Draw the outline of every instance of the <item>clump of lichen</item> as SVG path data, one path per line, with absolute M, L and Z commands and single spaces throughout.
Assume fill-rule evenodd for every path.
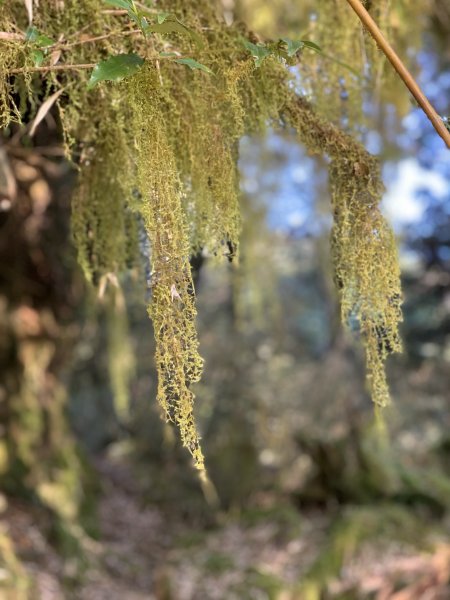
M 378 206 L 381 199 L 381 188 L 377 164 L 372 160 L 361 162 L 354 158 L 334 161 L 330 170 L 334 219 L 332 239 L 332 248 L 337 285 L 340 291 L 342 319 L 347 325 L 356 320 L 365 344 L 368 379 L 374 402 L 382 406 L 389 403 L 389 394 L 384 369 L 384 362 L 389 353 L 401 351 L 398 326 L 401 316 L 400 306 L 401 302 L 400 277 L 396 248 L 393 233 L 382 215 Z
M 168 418 L 179 426 L 183 443 L 192 453 L 196 466 L 203 468 L 203 461 L 193 415 L 193 394 L 189 386 L 200 379 L 202 368 L 202 361 L 198 353 L 198 343 L 195 325 L 195 314 L 194 291 L 189 261 L 190 249 L 187 225 L 182 206 L 182 189 L 173 149 L 169 143 L 166 125 L 167 91 L 159 86 L 157 70 L 154 66 L 148 66 L 130 81 L 129 96 L 133 111 L 133 132 L 135 136 L 137 155 L 137 172 L 139 189 L 142 196 L 139 208 L 150 240 L 152 252 L 152 272 L 151 277 L 152 299 L 148 310 L 153 322 L 156 341 L 156 362 L 158 370 L 158 400 Z
M 67 44 L 63 60 L 73 64 L 99 61 L 110 53 L 137 51 L 147 61 L 138 73 L 122 83 L 104 83 L 92 92 L 87 90 L 87 73 L 67 70 L 47 77 L 46 94 L 63 85 L 65 92 L 58 101 L 67 146 L 81 171 L 73 206 L 73 230 L 81 264 L 94 285 L 125 268 L 137 245 L 137 236 L 133 233 L 133 211 L 139 214 L 150 240 L 152 273 L 149 311 L 154 327 L 158 376 L 158 400 L 167 418 L 179 427 L 183 444 L 189 449 L 198 468 L 203 469 L 203 458 L 194 417 L 194 396 L 191 387 L 201 376 L 203 362 L 199 354 L 195 320 L 195 295 L 189 259 L 194 254 L 206 249 L 211 254 L 225 254 L 232 260 L 238 253 L 240 226 L 239 187 L 237 163 L 239 141 L 243 134 L 264 131 L 267 124 L 292 126 L 309 151 L 331 158 L 330 175 L 335 223 L 333 233 L 333 254 L 337 281 L 341 294 L 343 320 L 356 319 L 365 342 L 369 377 L 375 402 L 386 405 L 388 398 L 383 363 L 388 353 L 399 349 L 397 325 L 400 318 L 399 272 L 393 237 L 378 208 L 382 190 L 377 162 L 353 139 L 316 114 L 311 105 L 295 92 L 291 74 L 277 58 L 271 55 L 258 69 L 242 42 L 249 34 L 242 25 L 226 26 L 216 15 L 212 2 L 164 1 L 157 7 L 174 14 L 186 25 L 191 34 L 114 35 L 132 27 L 125 16 L 102 15 L 100 2 L 77 3 L 67 0 L 63 11 L 55 1 L 37 10 L 37 23 L 56 39 L 62 31 L 72 40 L 77 31 L 87 30 L 92 38 L 108 31 L 97 44 Z M 0 94 L 2 121 L 18 112 L 12 87 L 19 81 L 32 96 L 32 76 L 7 77 L 8 85 Z M 16 44 L 1 65 L 5 74 L 14 67 L 27 68 L 23 45 Z M 174 60 L 178 56 L 193 57 L 212 71 L 192 70 Z M 8 9 L 0 21 L 2 28 L 18 19 L 17 9 Z
M 368 379 L 374 403 L 383 406 L 389 403 L 389 395 L 384 368 L 384 362 L 389 353 L 401 351 L 398 325 L 401 319 L 401 300 L 400 273 L 394 236 L 379 207 L 383 190 L 378 163 L 369 153 L 352 138 L 317 116 L 309 104 L 300 98 L 293 96 L 285 111 L 286 119 L 298 132 L 300 138 L 310 150 L 330 156 L 331 160 L 329 171 L 334 221 L 332 233 L 332 251 L 336 283 L 340 294 L 342 321 L 347 327 L 356 322 L 365 344 Z
M 130 140 L 126 132 L 126 125 L 124 116 L 114 103 L 118 91 L 113 89 L 106 105 L 105 99 L 94 93 L 95 105 L 99 113 L 95 115 L 93 106 L 89 107 L 95 120 L 88 130 L 89 137 L 85 138 L 80 148 L 78 185 L 72 201 L 72 230 L 78 253 L 78 259 L 88 279 L 98 286 L 102 277 L 109 273 L 122 272 L 133 260 L 133 256 L 137 249 L 130 244 L 136 241 L 135 226 L 135 218 L 130 207 L 132 200 L 132 187 L 135 177 Z

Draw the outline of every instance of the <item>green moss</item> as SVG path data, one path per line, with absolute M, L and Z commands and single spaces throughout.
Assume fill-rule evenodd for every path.
M 130 222 L 132 218 L 129 207 L 132 189 L 135 178 L 132 147 L 126 130 L 128 126 L 124 115 L 117 105 L 120 97 L 117 89 L 113 89 L 108 100 L 94 92 L 86 109 L 92 114 L 93 118 L 88 138 L 84 140 L 79 161 L 80 165 L 79 184 L 72 200 L 72 230 L 78 253 L 78 259 L 88 279 L 98 285 L 102 277 L 108 274 L 123 271 L 136 248 L 130 249 Z

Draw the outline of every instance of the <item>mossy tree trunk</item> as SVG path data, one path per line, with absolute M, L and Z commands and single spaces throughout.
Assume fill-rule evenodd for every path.
M 4 138 L 0 151 L 0 355 L 1 374 L 0 395 L 0 424 L 2 435 L 0 442 L 0 487 L 8 494 L 32 497 L 68 519 L 75 518 L 80 497 L 80 466 L 74 442 L 68 430 L 65 414 L 66 393 L 60 375 L 70 353 L 70 324 L 73 319 L 74 293 L 74 261 L 70 252 L 68 223 L 71 176 L 64 161 L 39 154 L 32 148 L 15 145 L 12 137 Z M 49 146 L 53 141 L 47 130 L 36 144 Z

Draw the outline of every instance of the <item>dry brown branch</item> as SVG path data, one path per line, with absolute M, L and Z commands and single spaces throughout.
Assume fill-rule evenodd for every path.
M 358 16 L 363 24 L 372 36 L 379 47 L 410 91 L 422 110 L 426 114 L 436 130 L 447 146 L 450 150 L 450 133 L 447 129 L 442 119 L 431 104 L 413 77 L 382 33 L 375 22 L 359 0 L 347 0 L 348 3 Z

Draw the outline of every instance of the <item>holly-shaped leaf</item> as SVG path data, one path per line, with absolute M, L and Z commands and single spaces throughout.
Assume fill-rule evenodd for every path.
M 38 46 L 39 48 L 43 48 L 54 45 L 55 41 L 51 38 L 44 34 L 40 34 L 38 30 L 34 27 L 29 27 L 25 33 L 25 41 L 29 43 Z
M 176 59 L 174 62 L 188 66 L 189 68 L 193 70 L 198 69 L 210 74 L 214 73 L 206 66 L 191 58 L 179 58 L 181 59 Z
M 254 44 L 248 40 L 244 40 L 244 45 L 254 58 L 256 67 L 260 67 L 263 61 L 274 53 L 273 50 L 262 44 Z
M 176 19 L 169 19 L 168 16 L 161 21 L 159 21 L 149 26 L 151 31 L 164 34 L 171 33 L 190 34 L 190 30 L 184 25 Z
M 49 52 L 49 48 L 55 44 L 55 41 L 51 38 L 44 34 L 40 34 L 38 30 L 35 27 L 29 26 L 25 33 L 25 39 L 30 49 L 30 55 L 33 61 L 35 67 L 40 67 L 44 63 L 45 59 Z
M 320 46 L 313 42 L 308 40 L 302 40 L 302 44 L 307 47 L 319 53 L 322 53 L 322 49 Z
M 33 59 L 34 66 L 39 67 L 41 66 L 44 61 L 45 57 L 44 53 L 40 50 L 36 49 L 31 52 L 32 61 Z
M 111 57 L 106 60 L 99 63 L 95 66 L 92 72 L 91 77 L 88 83 L 89 90 L 102 81 L 119 81 L 136 73 L 141 68 L 144 63 L 144 59 L 135 54 L 131 53 L 132 54 L 121 54 Z
M 161 23 L 158 18 L 158 23 L 153 23 L 148 26 L 148 30 L 155 33 L 164 34 L 177 33 L 191 37 L 199 46 L 203 46 L 203 41 L 200 35 L 199 35 L 194 31 L 190 29 L 182 23 L 172 15 L 166 14 Z
M 55 41 L 51 38 L 47 36 L 44 34 L 40 34 L 35 41 L 36 45 L 41 48 L 45 48 L 51 46 L 55 44 Z
M 157 17 L 158 24 L 161 24 L 165 22 L 170 15 L 170 13 L 168 12 L 162 12 L 158 14 Z
M 35 27 L 31 26 L 29 27 L 28 27 L 25 33 L 25 38 L 26 42 L 30 42 L 32 43 L 36 41 L 39 36 L 39 32 L 38 31 Z
M 286 46 L 286 50 L 288 57 L 292 57 L 296 55 L 299 50 L 303 48 L 305 45 L 304 41 L 298 40 L 292 40 L 289 38 L 282 38 L 280 41 Z

